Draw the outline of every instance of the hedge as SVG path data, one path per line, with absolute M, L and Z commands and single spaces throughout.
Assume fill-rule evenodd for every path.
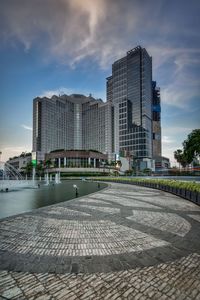
M 139 185 L 141 186 L 158 189 L 161 190 L 180 196 L 195 203 L 200 205 L 200 183 L 192 182 L 186 181 L 188 182 L 167 179 L 163 180 L 164 179 L 149 179 L 127 178 L 123 178 L 117 177 L 119 178 L 113 177 L 114 178 L 108 177 L 109 178 L 101 177 L 98 177 L 94 178 L 90 178 L 96 181 L 96 180 L 110 182 L 122 183 Z

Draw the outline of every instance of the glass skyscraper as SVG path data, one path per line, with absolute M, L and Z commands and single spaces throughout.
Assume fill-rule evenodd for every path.
M 152 59 L 144 48 L 139 46 L 127 52 L 126 56 L 114 62 L 112 66 L 112 76 L 107 78 L 107 101 L 112 103 L 114 107 L 114 129 L 115 133 L 114 138 L 114 150 L 116 154 L 129 154 L 138 159 L 148 158 L 152 158 Z

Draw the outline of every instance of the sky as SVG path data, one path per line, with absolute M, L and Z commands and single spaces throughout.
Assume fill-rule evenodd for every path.
M 200 128 L 200 0 L 60 0 L 0 0 L 0 7 L 0 149 L 2 155 L 1 160 L 5 161 L 9 158 L 22 152 L 32 150 L 32 103 L 34 97 L 64 93 L 68 94 L 79 93 L 106 100 L 106 78 L 111 74 L 112 62 L 126 55 L 127 51 L 139 45 L 147 49 L 153 60 L 153 78 L 161 88 L 162 116 L 162 155 L 170 158 L 172 165 L 176 164 L 172 153 L 177 149 L 182 147 L 182 142 L 193 129 Z

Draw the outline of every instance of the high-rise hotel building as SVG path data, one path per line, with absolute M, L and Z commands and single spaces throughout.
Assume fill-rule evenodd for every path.
M 114 149 L 115 153 L 128 153 L 139 159 L 148 158 L 152 158 L 152 59 L 144 48 L 139 46 L 127 52 L 126 56 L 114 62 L 112 66 L 112 76 L 107 78 L 107 101 L 112 103 L 114 107 L 114 126 L 115 138 Z
M 74 94 L 72 95 L 53 96 L 50 98 L 44 97 L 42 98 L 38 97 L 33 100 L 33 152 L 39 152 L 42 156 L 45 154 L 57 149 L 61 149 L 70 150 L 74 149 L 79 150 L 96 150 L 109 155 L 110 156 L 113 151 L 113 129 L 112 125 L 113 115 L 113 108 L 111 103 L 105 103 L 99 99 L 95 99 L 91 96 L 87 97 L 83 95 Z
M 144 48 L 139 46 L 129 51 L 126 55 L 112 64 L 112 72 L 111 76 L 107 78 L 107 102 L 78 94 L 57 96 L 50 98 L 44 97 L 42 98 L 38 97 L 33 100 L 33 151 L 45 154 L 57 149 L 74 150 L 97 150 L 107 155 L 110 160 L 118 156 L 131 156 L 139 162 L 143 161 L 151 161 L 153 157 L 157 157 L 161 156 L 161 134 L 160 111 L 160 89 L 156 86 L 156 82 L 152 82 L 152 59 Z

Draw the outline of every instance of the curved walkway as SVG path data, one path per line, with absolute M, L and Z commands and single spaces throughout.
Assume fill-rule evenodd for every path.
M 35 210 L 31 212 L 4 219 L 0 223 L 0 271 L 0 295 L 5 299 L 142 299 L 200 299 L 200 208 L 194 204 L 175 196 L 161 191 L 130 185 L 112 183 L 108 188 L 100 192 L 55 205 Z

